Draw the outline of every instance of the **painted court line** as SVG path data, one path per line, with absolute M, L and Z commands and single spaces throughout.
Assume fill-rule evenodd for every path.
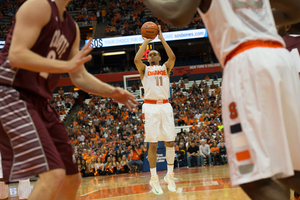
M 97 191 L 99 191 L 99 189 L 92 191 L 91 192 L 80 195 L 78 196 L 83 196 L 93 193 Z
M 183 188 L 181 187 L 177 189 L 176 193 L 182 193 Z

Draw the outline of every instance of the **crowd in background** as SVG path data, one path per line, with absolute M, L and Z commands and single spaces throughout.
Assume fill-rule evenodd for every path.
M 147 16 L 145 12 L 145 7 L 140 1 L 136 0 L 127 0 L 123 1 L 117 0 L 112 1 L 100 0 L 74 0 L 69 2 L 67 8 L 69 12 L 77 11 L 79 13 L 76 15 L 71 15 L 75 21 L 80 22 L 97 21 L 98 23 L 102 23 L 106 25 L 105 34 L 106 37 L 119 36 L 133 35 L 140 34 L 140 28 L 144 22 L 149 21 L 155 22 L 157 25 L 161 25 L 163 32 L 200 28 L 204 28 L 204 25 L 198 13 L 196 13 L 190 24 L 180 29 L 175 28 L 167 24 L 153 16 L 150 12 Z M 18 3 L 25 1 L 23 0 L 4 0 L 0 2 L 0 22 L 3 22 L 3 17 L 6 16 L 10 17 L 11 24 L 14 20 L 14 15 L 18 7 Z M 10 27 L 6 25 L 0 26 L 0 38 L 5 38 L 8 33 Z
M 150 14 L 146 15 L 144 5 L 140 1 L 136 0 L 129 0 L 123 1 L 115 0 L 110 2 L 110 4 L 107 10 L 106 16 L 104 18 L 103 23 L 107 22 L 106 23 L 106 27 L 105 32 L 106 37 L 117 36 L 136 35 L 140 34 L 140 29 L 143 23 L 148 22 L 146 21 L 151 21 L 162 27 L 162 31 L 165 32 L 180 30 L 194 29 L 199 28 L 204 28 L 204 25 L 199 14 L 195 13 L 194 17 L 191 21 L 190 24 L 181 29 L 175 28 L 167 24 L 155 17 Z
M 118 173 L 127 173 L 130 171 L 140 171 L 143 164 L 144 154 L 147 149 L 147 145 L 144 141 L 144 117 L 142 111 L 142 104 L 139 104 L 131 113 L 124 107 L 120 107 L 118 103 L 108 98 L 102 98 L 98 96 L 92 96 L 90 101 L 82 106 L 78 112 L 73 115 L 73 120 L 72 125 L 67 128 L 68 133 L 71 139 L 73 147 L 76 153 L 77 164 L 83 176 L 90 176 L 111 174 Z M 173 86 L 173 93 L 172 97 L 169 101 L 173 108 L 174 112 L 174 123 L 178 126 L 192 125 L 188 130 L 178 132 L 175 141 L 175 149 L 178 153 L 178 160 L 183 149 L 184 155 L 188 162 L 188 166 L 192 166 L 194 160 L 199 166 L 208 165 L 223 164 L 227 163 L 223 149 L 225 146 L 223 135 L 223 129 L 221 113 L 221 88 L 216 84 L 213 86 L 208 87 L 207 83 L 209 76 L 206 80 L 202 80 L 200 84 L 195 83 L 189 88 L 184 88 L 184 80 L 180 81 L 180 85 Z M 200 151 L 200 142 L 207 144 L 210 150 L 209 156 Z M 194 144 L 199 150 L 194 153 L 191 148 Z M 208 163 L 203 163 L 206 159 Z
M 48 100 L 48 102 L 52 108 L 53 107 L 59 114 L 60 115 L 66 115 L 67 109 L 70 109 L 73 105 L 75 103 L 75 99 L 79 98 L 78 97 L 78 93 L 76 92 L 65 94 L 64 90 L 61 87 L 57 94 L 52 100 Z

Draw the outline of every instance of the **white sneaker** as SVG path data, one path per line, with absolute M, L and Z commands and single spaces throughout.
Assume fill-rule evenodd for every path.
M 163 190 L 162 190 L 160 185 L 159 182 L 158 176 L 151 176 L 151 179 L 149 184 L 150 184 L 152 188 L 152 192 L 155 194 L 159 195 L 163 194 Z
M 168 187 L 169 191 L 174 192 L 176 192 L 176 185 L 174 179 L 174 174 L 167 173 L 167 174 L 164 178 L 164 180 L 168 183 Z

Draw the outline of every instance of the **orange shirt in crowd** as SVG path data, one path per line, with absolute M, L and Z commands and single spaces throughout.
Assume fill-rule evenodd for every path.
M 102 10 L 101 13 L 102 17 L 105 17 L 106 15 L 106 10 Z
M 133 157 L 132 155 L 131 160 L 140 160 L 141 156 L 142 155 L 138 155 L 134 149 L 133 152 Z M 140 149 L 138 149 L 139 153 L 142 153 L 142 150 Z M 130 154 L 129 153 L 129 155 L 130 155 Z
M 60 89 L 62 90 L 58 90 L 58 94 L 61 95 L 65 94 L 64 93 L 64 90 Z
M 188 120 L 185 120 L 185 122 L 187 125 L 191 125 L 193 122 L 194 121 L 190 119 L 186 119 Z
M 212 153 L 219 153 L 219 147 L 212 147 L 211 150 Z
M 106 29 L 105 27 L 105 32 L 109 32 L 110 30 L 110 28 L 108 26 Z

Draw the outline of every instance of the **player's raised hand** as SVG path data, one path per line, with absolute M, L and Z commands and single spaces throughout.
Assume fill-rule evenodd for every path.
M 138 104 L 139 103 L 134 100 L 136 99 L 134 95 L 133 95 L 129 92 L 118 87 L 116 88 L 115 89 L 112 98 L 116 101 L 125 105 L 126 108 L 130 111 L 132 111 L 132 108 L 135 108 Z
M 88 55 L 93 49 L 92 45 L 91 47 L 92 39 L 89 39 L 88 43 L 68 62 L 70 63 L 67 70 L 70 73 L 76 72 L 79 68 L 87 62 L 91 60 L 92 58 L 92 56 L 90 55 Z
M 152 39 L 144 37 L 141 37 L 145 40 L 143 41 L 149 43 L 154 39 Z
M 161 29 L 161 25 L 158 25 L 158 39 L 163 40 L 164 39 L 163 36 Z

